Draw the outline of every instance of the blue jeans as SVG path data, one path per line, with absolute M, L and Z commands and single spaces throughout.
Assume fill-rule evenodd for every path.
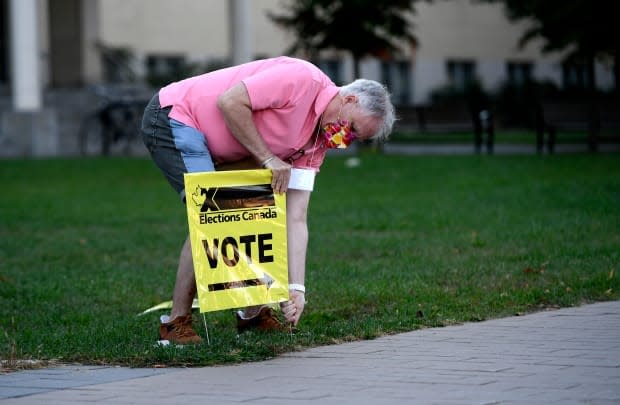
M 145 109 L 142 122 L 141 132 L 143 141 L 150 153 L 153 160 L 183 200 L 185 195 L 183 174 L 191 172 L 204 172 L 215 171 L 213 160 L 207 146 L 205 137 L 201 132 L 178 121 L 169 118 L 170 107 L 161 107 L 157 93 L 151 100 Z

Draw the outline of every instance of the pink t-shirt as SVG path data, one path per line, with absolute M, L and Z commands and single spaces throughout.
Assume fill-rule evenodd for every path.
M 159 91 L 159 99 L 162 107 L 173 106 L 169 117 L 199 130 L 204 134 L 210 153 L 216 162 L 230 162 L 249 157 L 250 153 L 231 134 L 216 104 L 219 95 L 239 82 L 243 82 L 248 92 L 253 112 L 253 120 L 259 132 L 273 153 L 283 159 L 294 156 L 293 167 L 318 170 L 324 158 L 326 150 L 314 135 L 321 115 L 339 90 L 331 80 L 315 66 L 307 61 L 286 57 L 280 57 L 256 61 L 190 78 L 170 84 Z

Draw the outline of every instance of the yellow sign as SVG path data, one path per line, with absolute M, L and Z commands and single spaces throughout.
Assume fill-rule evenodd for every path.
M 193 173 L 185 174 L 186 203 L 197 287 L 200 312 L 205 312 L 279 302 L 288 300 L 288 274 L 285 194 L 275 194 L 271 187 L 271 172 L 267 170 L 232 171 Z

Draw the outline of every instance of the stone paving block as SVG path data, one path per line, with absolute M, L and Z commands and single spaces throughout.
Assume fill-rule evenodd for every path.
M 9 385 L 5 386 L 0 386 L 0 399 L 26 396 L 35 394 L 50 391 L 46 388 L 30 387 L 26 386 L 27 387 L 12 386 Z

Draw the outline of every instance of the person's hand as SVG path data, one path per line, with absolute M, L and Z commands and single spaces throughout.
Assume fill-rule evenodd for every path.
M 280 304 L 282 312 L 287 322 L 291 323 L 294 326 L 296 326 L 303 312 L 305 304 L 305 294 L 302 292 L 294 290 L 290 290 L 289 295 L 289 301 L 284 302 Z
M 288 188 L 290 178 L 291 170 L 291 165 L 274 156 L 273 159 L 269 160 L 264 166 L 266 169 L 270 169 L 272 172 L 272 188 L 276 193 L 280 194 L 285 193 Z

